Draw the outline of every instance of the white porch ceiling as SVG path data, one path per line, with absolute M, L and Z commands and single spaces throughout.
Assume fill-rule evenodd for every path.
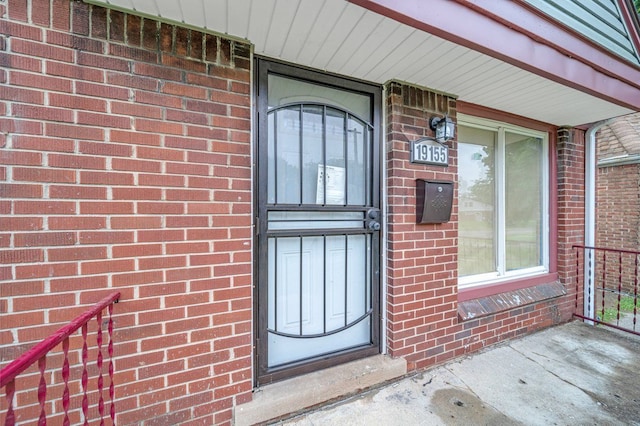
M 252 43 L 256 54 L 381 84 L 393 78 L 457 96 L 459 100 L 492 108 L 553 124 L 575 126 L 630 113 L 634 111 L 539 76 L 497 59 L 408 26 L 343 0 L 90 0 L 89 2 L 166 20 L 184 23 L 188 26 L 245 39 Z

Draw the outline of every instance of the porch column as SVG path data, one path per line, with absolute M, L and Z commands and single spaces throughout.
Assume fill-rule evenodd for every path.
M 568 296 L 559 301 L 557 315 L 559 320 L 569 320 L 574 311 L 576 286 L 576 268 L 574 244 L 584 244 L 585 216 L 585 134 L 583 130 L 572 128 L 559 128 L 557 136 L 557 154 L 558 232 L 557 242 L 558 252 L 558 275 L 561 283 L 565 286 Z M 583 295 L 581 289 L 578 295 L 578 308 L 583 307 Z
M 387 327 L 388 352 L 393 357 L 405 357 L 409 370 L 419 369 L 463 353 L 463 341 L 454 341 L 452 334 L 458 329 L 457 309 L 457 191 L 454 192 L 454 203 L 450 222 L 441 224 L 416 224 L 416 179 L 430 179 L 457 182 L 457 158 L 455 141 L 449 142 L 449 167 L 410 163 L 410 141 L 434 135 L 428 124 L 430 117 L 447 115 L 456 122 L 456 100 L 451 96 L 394 81 L 387 84 L 387 130 L 386 149 L 388 198 L 387 291 L 386 307 L 388 316 Z

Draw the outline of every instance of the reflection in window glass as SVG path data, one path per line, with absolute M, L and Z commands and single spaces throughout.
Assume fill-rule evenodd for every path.
M 532 132 L 505 127 L 500 127 L 493 123 L 486 124 L 481 120 L 472 124 L 459 126 L 458 140 L 459 218 L 459 274 L 461 286 L 487 282 L 503 277 L 542 272 L 548 270 L 547 259 L 547 196 L 546 140 Z
M 464 127 L 460 126 L 458 135 L 459 181 L 459 276 L 465 276 L 486 273 L 496 271 L 495 220 L 495 132 L 484 130 Z
M 300 131 L 300 110 L 298 106 L 295 107 L 283 109 L 276 112 L 276 120 L 275 149 L 277 150 L 276 177 L 276 203 L 293 204 L 299 204 L 301 185 L 300 178 L 301 174 L 300 153 L 301 146 Z
M 373 113 L 370 96 L 313 84 L 291 78 L 270 74 L 268 101 L 268 190 L 267 199 L 269 204 L 347 206 L 368 205 L 371 201 L 371 184 L 373 176 L 370 164 L 373 139 L 373 127 L 369 124 Z
M 505 136 L 505 205 L 506 235 L 506 267 L 508 271 L 541 265 L 541 249 L 542 171 L 542 149 L 541 139 L 507 132 Z
M 275 204 L 275 195 L 276 191 L 275 189 L 276 183 L 275 176 L 276 172 L 275 167 L 275 157 L 276 153 L 275 146 L 275 114 L 268 114 L 268 137 L 267 152 L 268 172 L 267 202 L 270 204 Z
M 326 148 L 326 174 L 324 174 L 326 191 L 324 191 L 325 199 L 325 204 L 331 204 L 344 205 L 346 192 L 345 143 L 345 125 L 346 115 L 344 112 L 327 107 Z
M 370 202 L 372 173 L 369 160 L 372 150 L 372 127 L 344 111 L 323 105 L 311 104 L 298 104 L 272 110 L 268 115 L 269 127 L 267 153 L 268 192 L 267 199 L 270 204 L 319 205 L 331 205 L 344 206 L 365 205 Z
M 350 118 L 348 122 L 347 147 L 347 154 L 348 170 L 347 183 L 348 205 L 364 205 L 368 202 L 365 199 L 366 192 L 367 172 L 364 159 L 366 158 L 368 153 L 366 151 L 368 147 L 367 142 L 369 138 L 368 128 L 360 121 L 356 119 Z
M 328 87 L 277 75 L 271 74 L 268 77 L 268 83 L 269 91 L 268 95 L 269 109 L 280 106 L 290 104 L 313 102 L 336 106 L 341 109 L 346 110 L 367 122 L 371 122 L 372 112 L 370 96 L 353 92 L 345 92 L 345 90 Z
M 323 131 L 324 127 L 323 116 L 323 107 L 319 106 L 312 106 L 304 105 L 303 116 L 303 166 L 304 170 L 303 177 L 303 204 L 312 204 L 316 203 L 318 190 L 318 171 L 324 160 L 323 147 Z

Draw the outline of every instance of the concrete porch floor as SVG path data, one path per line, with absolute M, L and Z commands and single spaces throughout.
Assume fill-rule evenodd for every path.
M 272 424 L 305 426 L 313 425 L 531 425 L 640 425 L 640 339 L 632 335 L 622 336 L 607 329 L 592 327 L 579 322 L 573 322 L 536 333 L 489 349 L 485 351 L 362 393 L 348 399 Z

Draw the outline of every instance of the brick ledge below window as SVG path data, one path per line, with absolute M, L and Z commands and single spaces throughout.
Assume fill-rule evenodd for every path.
M 566 295 L 566 291 L 562 283 L 556 282 L 537 285 L 535 286 L 464 301 L 458 302 L 458 314 L 461 320 L 464 321 L 483 317 L 515 308 Z

